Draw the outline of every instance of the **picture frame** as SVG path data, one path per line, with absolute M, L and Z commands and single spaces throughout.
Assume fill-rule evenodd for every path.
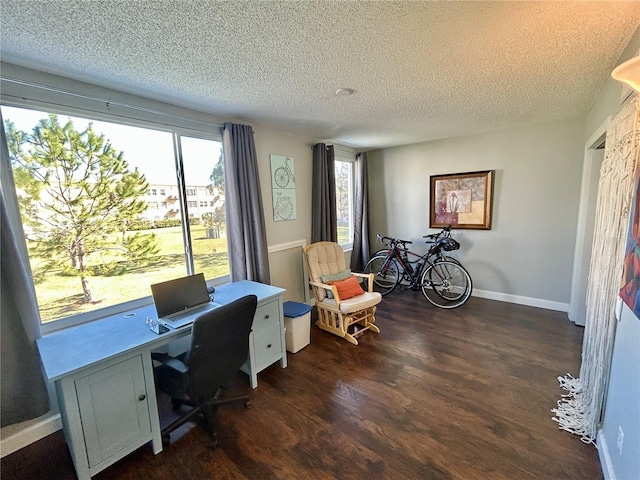
M 448 225 L 452 228 L 463 229 L 481 229 L 486 230 L 491 229 L 491 224 L 493 197 L 494 170 L 481 171 L 430 176 L 430 213 L 429 228 L 441 228 Z
M 289 156 L 270 154 L 271 173 L 273 218 L 275 222 L 293 220 L 297 218 L 295 171 L 295 159 Z

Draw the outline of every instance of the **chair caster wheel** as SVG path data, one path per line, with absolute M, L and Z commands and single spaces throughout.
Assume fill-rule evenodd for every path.
M 246 400 L 244 404 L 245 408 L 250 408 L 252 404 L 251 400 Z

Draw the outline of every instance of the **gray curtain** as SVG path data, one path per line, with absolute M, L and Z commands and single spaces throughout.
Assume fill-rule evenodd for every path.
M 354 237 L 350 266 L 352 271 L 361 272 L 366 264 L 369 260 L 369 248 L 368 207 L 368 180 L 367 157 L 366 152 L 356 154 L 355 171 Z
M 337 242 L 337 224 L 336 201 L 335 170 L 335 154 L 333 145 L 328 146 L 323 143 L 319 143 L 312 146 L 313 154 L 312 199 L 312 235 L 311 239 L 312 243 L 323 241 Z
M 227 219 L 227 230 L 231 268 L 231 280 L 235 281 L 247 279 L 269 284 L 270 280 L 268 249 L 262 200 L 253 130 L 250 126 L 229 123 L 225 123 L 222 128 L 223 146 L 225 166 L 225 200 Z
M 28 260 L 24 255 L 26 248 L 17 203 L 2 117 L 0 112 L 0 158 L 1 181 L 0 198 L 0 231 L 1 243 L 0 270 L 1 274 L 0 333 L 1 342 L 0 355 L 0 427 L 28 420 L 45 414 L 49 409 L 49 399 L 46 385 L 40 367 L 39 356 L 35 342 L 40 336 L 40 317 L 32 285 L 29 278 Z

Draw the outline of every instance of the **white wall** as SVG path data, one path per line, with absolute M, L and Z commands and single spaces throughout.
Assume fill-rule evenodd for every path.
M 492 230 L 455 230 L 453 236 L 462 243 L 457 255 L 470 272 L 474 282 L 474 291 L 481 295 L 566 311 L 568 307 L 582 169 L 584 118 L 571 119 L 465 137 L 454 138 L 369 152 L 369 164 L 372 243 L 377 233 L 414 240 L 416 249 L 423 245 L 421 236 L 429 232 L 429 191 L 430 175 L 486 170 L 496 170 Z
M 610 376 L 603 424 L 597 439 L 601 463 L 607 479 L 640 479 L 640 343 L 640 321 L 626 305 L 622 304 L 622 310 L 617 328 Z M 620 430 L 622 434 L 622 449 L 619 448 L 618 441 Z M 624 339 L 629 339 L 635 343 L 635 349 Z
M 305 302 L 305 285 L 302 249 L 294 243 L 302 241 L 309 244 L 311 232 L 311 193 L 312 171 L 312 153 L 310 145 L 314 143 L 311 138 L 297 136 L 271 128 L 268 125 L 253 123 L 257 155 L 268 242 L 270 248 L 277 248 L 277 252 L 270 253 L 270 271 L 272 284 L 286 289 L 285 301 Z M 275 222 L 273 217 L 270 160 L 271 154 L 292 157 L 294 161 L 294 167 L 296 191 L 296 219 Z M 294 245 L 289 246 L 293 241 Z
M 268 241 L 269 245 L 276 245 L 300 239 L 310 240 L 311 226 L 311 195 L 312 173 L 312 153 L 310 145 L 314 143 L 311 138 L 297 136 L 273 129 L 266 124 L 253 124 L 263 201 L 265 209 L 265 217 Z M 275 222 L 273 218 L 270 161 L 270 154 L 289 156 L 295 160 L 295 172 L 297 219 Z

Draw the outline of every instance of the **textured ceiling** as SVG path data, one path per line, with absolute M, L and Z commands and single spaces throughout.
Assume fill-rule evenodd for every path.
M 586 114 L 640 22 L 640 2 L 534 2 L 496 1 L 446 2 L 392 1 L 370 2 L 340 1 L 160 1 L 0 0 L 0 52 L 2 61 L 97 84 L 244 121 L 264 122 L 293 133 L 365 149 L 407 144 Z M 333 93 L 342 86 L 355 90 L 352 96 L 337 96 Z

